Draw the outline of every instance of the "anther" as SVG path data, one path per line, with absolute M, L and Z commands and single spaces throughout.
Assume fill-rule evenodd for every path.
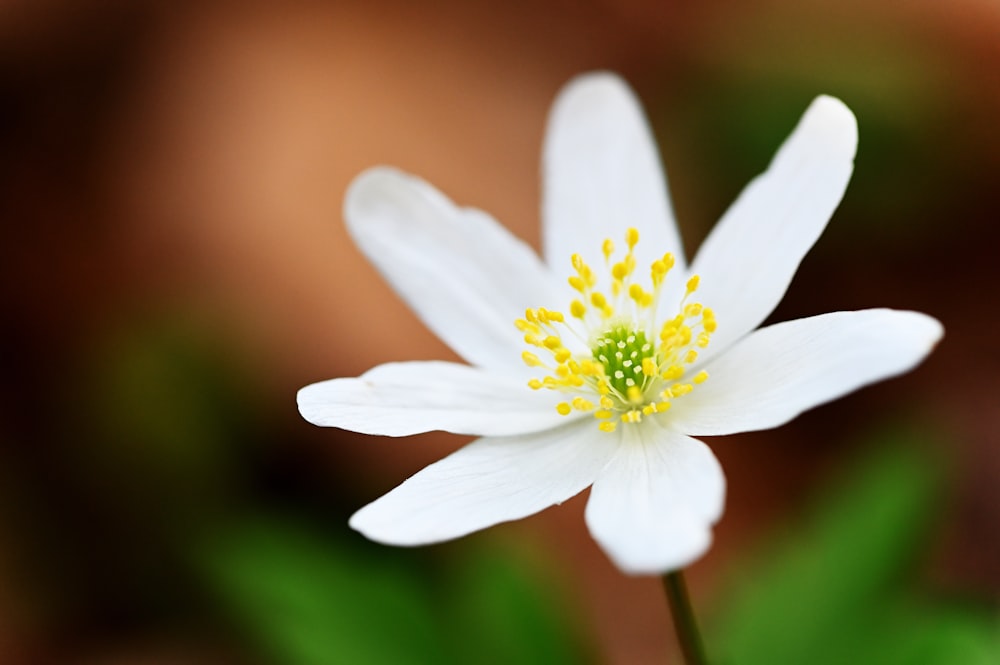
M 633 227 L 629 227 L 631 228 L 627 229 L 625 239 L 630 251 L 637 243 L 639 239 L 639 234 L 638 230 Z
M 542 364 L 538 357 L 534 354 L 528 351 L 524 351 L 522 354 L 522 359 L 527 366 L 533 367 L 542 366 Z
M 676 380 L 682 377 L 684 373 L 684 369 L 677 365 L 671 365 L 661 374 L 662 378 L 669 380 Z

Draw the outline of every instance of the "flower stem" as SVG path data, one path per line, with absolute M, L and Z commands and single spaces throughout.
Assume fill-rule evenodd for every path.
M 684 658 L 687 665 L 707 665 L 707 661 L 683 575 L 682 570 L 676 570 L 663 575 L 662 580 L 664 588 L 671 610 L 674 625 Z

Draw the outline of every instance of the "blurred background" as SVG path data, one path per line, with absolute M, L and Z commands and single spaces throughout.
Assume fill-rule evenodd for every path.
M 944 321 L 945 341 L 918 370 L 804 415 L 780 430 L 709 441 L 728 475 L 727 509 L 711 552 L 688 571 L 710 653 L 721 663 L 1000 663 L 1000 410 L 996 256 L 1000 231 L 1000 6 L 993 0 L 843 0 L 686 3 L 639 0 L 509 0 L 206 2 L 9 0 L 0 6 L 0 213 L 4 235 L 0 282 L 4 391 L 0 405 L 0 664 L 232 663 L 236 665 L 374 663 L 673 663 L 677 653 L 658 579 L 623 577 L 591 541 L 581 519 L 587 493 L 540 515 L 444 545 L 402 551 L 370 544 L 346 526 L 350 513 L 465 441 L 441 433 L 394 441 L 314 428 L 300 420 L 293 400 L 298 387 L 391 360 L 454 358 L 383 284 L 346 237 L 339 208 L 346 185 L 362 168 L 387 162 L 423 176 L 462 204 L 483 208 L 538 247 L 539 156 L 548 107 L 561 85 L 578 72 L 602 67 L 623 73 L 641 96 L 657 133 L 689 254 L 751 176 L 761 171 L 816 93 L 839 95 L 859 116 L 860 146 L 854 178 L 830 227 L 806 260 L 774 320 L 877 305 L 922 310 Z

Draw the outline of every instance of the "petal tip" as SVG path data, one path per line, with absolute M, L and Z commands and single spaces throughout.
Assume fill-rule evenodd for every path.
M 620 75 L 608 70 L 596 70 L 589 72 L 581 73 L 568 81 L 563 87 L 561 96 L 581 94 L 602 94 L 630 91 L 629 86 Z
M 348 186 L 344 200 L 344 213 L 349 223 L 357 212 L 364 209 L 374 201 L 384 197 L 387 192 L 403 187 L 415 178 L 394 167 L 379 165 L 365 170 L 358 174 Z
M 399 546 L 415 546 L 434 541 L 426 539 L 414 538 L 412 534 L 404 534 L 403 530 L 393 527 L 393 521 L 387 519 L 381 503 L 382 497 L 356 511 L 348 520 L 348 526 L 370 540 L 384 545 Z
M 391 236 L 396 228 L 401 225 L 408 226 L 417 218 L 431 210 L 438 214 L 449 214 L 453 209 L 453 204 L 442 194 L 423 179 L 391 166 L 376 166 L 365 170 L 355 177 L 348 187 L 344 198 L 343 213 L 348 231 L 362 250 L 367 247 L 366 236 L 372 233 Z
M 711 529 L 706 529 L 698 535 L 691 534 L 684 548 L 660 554 L 651 551 L 647 556 L 608 552 L 609 556 L 614 564 L 625 574 L 633 576 L 658 576 L 688 567 L 706 554 L 712 545 L 713 537 Z
M 820 95 L 814 99 L 803 116 L 802 124 L 815 132 L 828 136 L 831 144 L 841 145 L 849 150 L 853 155 L 856 150 L 858 138 L 858 129 L 856 117 L 847 105 L 838 98 L 828 95 Z
M 318 411 L 319 402 L 316 398 L 316 386 L 319 384 L 310 384 L 298 390 L 296 394 L 296 403 L 300 416 L 305 420 L 311 424 L 319 426 L 325 426 L 320 417 Z
M 638 103 L 631 88 L 625 80 L 613 72 L 600 70 L 581 74 L 570 80 L 561 90 L 552 108 L 552 117 L 557 118 L 569 113 L 576 114 L 597 109 L 614 108 L 623 104 L 633 107 L 638 107 Z
M 925 356 L 933 351 L 944 336 L 944 326 L 939 320 L 922 312 L 910 311 L 899 311 L 896 315 L 902 315 L 901 324 L 906 326 L 908 330 L 912 331 L 916 340 L 923 346 Z

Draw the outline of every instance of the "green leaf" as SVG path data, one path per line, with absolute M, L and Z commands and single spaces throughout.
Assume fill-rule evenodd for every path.
M 355 665 L 462 664 L 577 665 L 587 662 L 574 615 L 562 605 L 542 567 L 506 549 L 455 547 L 441 570 L 430 571 L 424 559 L 410 550 L 397 550 L 359 542 L 352 544 L 321 536 L 319 528 L 272 519 L 258 519 L 219 536 L 206 547 L 200 563 L 206 580 L 224 611 L 241 630 L 244 641 L 276 665 Z
M 711 637 L 715 652 L 731 663 L 880 663 L 889 661 L 866 658 L 876 651 L 892 651 L 896 643 L 875 649 L 876 642 L 885 642 L 891 623 L 890 601 L 899 595 L 901 583 L 923 550 L 922 541 L 936 512 L 942 478 L 941 466 L 918 437 L 896 436 L 873 445 L 874 451 L 853 466 L 812 512 L 805 526 L 775 544 L 755 562 L 741 568 L 739 575 L 744 581 L 725 607 Z
M 262 649 L 272 662 L 282 665 L 389 665 L 450 662 L 448 658 L 441 658 L 439 636 L 430 612 L 430 596 L 412 572 L 363 556 L 306 528 L 273 520 L 248 524 L 229 533 L 208 548 L 204 561 L 208 581 L 218 597 L 244 631 L 246 640 Z
M 543 567 L 508 548 L 499 550 L 483 549 L 460 564 L 454 581 L 456 593 L 452 606 L 452 623 L 456 628 L 455 635 L 460 654 L 459 662 L 483 665 L 505 665 L 513 663 L 520 665 L 576 665 L 589 662 L 577 626 L 576 616 L 565 604 L 566 595 L 551 579 L 545 579 Z
M 990 665 L 1000 662 L 1000 634 L 996 617 L 992 618 L 979 608 L 962 606 L 939 607 L 926 602 L 896 602 L 896 607 L 882 615 L 883 620 L 870 625 L 871 637 L 866 642 L 867 662 L 889 665 L 938 665 L 944 663 L 959 665 Z

